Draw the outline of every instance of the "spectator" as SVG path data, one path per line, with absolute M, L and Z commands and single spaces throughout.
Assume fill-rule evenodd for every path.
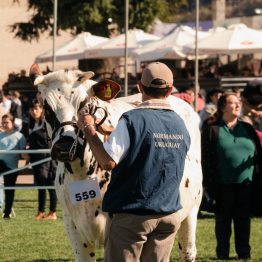
M 2 187 L 4 184 L 4 180 L 2 175 L 1 174 L 2 173 L 8 170 L 7 168 L 6 170 L 6 166 L 4 162 L 0 160 L 0 187 Z M 3 212 L 4 202 L 4 190 L 1 188 L 0 189 L 0 211 Z
M 244 89 L 241 95 L 241 98 L 243 102 L 243 118 L 254 126 L 256 130 L 261 131 L 262 131 L 262 81 L 254 80 L 250 82 L 249 82 L 245 88 Z
M 15 120 L 15 125 L 16 129 L 20 131 L 22 128 L 22 116 L 23 118 L 22 111 L 22 103 L 20 99 L 20 93 L 17 91 L 13 91 L 12 94 L 12 100 L 11 104 L 10 113 L 14 116 Z
M 196 97 L 195 99 L 195 84 L 196 83 L 192 82 L 190 84 L 180 91 L 183 93 L 187 93 L 190 96 L 192 101 L 195 101 Z M 204 108 L 205 106 L 205 102 L 201 96 L 199 92 L 200 90 L 199 91 L 199 86 L 198 84 L 197 97 L 197 112 L 198 112 Z
M 236 253 L 239 259 L 249 259 L 251 250 L 249 242 L 250 237 L 251 193 L 251 181 L 259 172 L 257 165 L 262 163 L 261 154 L 261 147 L 257 135 L 252 126 L 238 119 L 241 112 L 241 103 L 236 95 L 232 93 L 225 93 L 218 99 L 216 118 L 213 118 L 211 122 L 207 119 L 203 126 L 202 137 L 202 155 L 203 183 L 205 190 L 210 196 L 216 200 L 215 221 L 215 232 L 217 243 L 216 252 L 217 258 L 225 260 L 229 259 L 230 242 L 231 232 L 231 223 L 234 222 L 235 242 Z
M 29 144 L 29 149 L 46 149 L 51 147 L 50 141 L 48 138 L 47 132 L 44 123 L 44 117 L 43 106 L 40 100 L 34 99 L 29 106 Z M 37 186 L 54 186 L 54 181 L 56 169 L 56 164 L 54 160 L 33 166 L 34 178 Z M 56 193 L 54 189 L 48 189 L 50 198 L 50 208 L 47 217 L 45 217 L 46 189 L 38 189 L 38 212 L 35 218 L 37 220 L 45 219 L 50 220 L 57 220 L 56 210 L 57 200 Z M 42 154 L 31 154 L 30 158 L 30 162 L 33 163 L 48 157 L 48 154 Z
M 242 113 L 241 120 L 251 124 L 257 132 L 260 142 L 262 147 L 262 82 L 257 80 L 252 80 L 254 81 L 249 82 L 242 92 L 241 97 L 243 104 L 243 108 Z M 252 203 L 252 211 L 254 216 L 262 216 L 262 205 L 261 201 L 257 201 L 257 199 L 262 199 L 262 183 L 256 182 L 256 176 L 252 185 L 252 196 L 254 200 Z
M 3 93 L 1 89 L 0 91 L 0 117 L 2 120 L 2 117 L 5 113 L 4 109 L 2 105 L 3 97 Z M 4 193 L 3 189 L 0 188 L 0 208 L 1 212 L 4 205 Z M 0 173 L 6 172 L 5 171 L 5 167 L 6 167 L 4 163 L 0 163 Z M 0 175 L 0 187 L 3 186 L 4 183 L 3 176 Z M 4 131 L 2 130 L 2 126 L 0 126 L 0 132 Z
M 28 126 L 29 118 L 29 107 L 30 99 L 27 95 L 23 95 L 22 98 L 21 103 L 22 101 L 22 114 L 23 112 L 22 121 L 22 126 L 21 133 L 26 137 L 24 138 L 28 139 L 28 134 L 29 136 L 28 132 L 29 130 Z
M 2 109 L 3 107 L 3 113 L 6 114 L 10 112 L 11 104 L 12 102 L 6 94 L 1 90 L 1 94 L 2 92 L 1 97 L 2 98 L 1 101 L 0 105 Z
M 217 102 L 220 97 L 224 92 L 224 90 L 220 88 L 217 87 L 210 90 L 208 93 L 206 101 L 206 106 L 199 112 L 200 120 L 200 128 L 201 128 L 204 121 L 211 116 L 212 116 L 216 113 L 217 109 Z
M 218 78 L 218 67 L 217 63 L 211 62 L 208 66 L 208 71 L 204 76 L 207 78 Z
M 15 131 L 14 124 L 14 116 L 9 113 L 2 116 L 2 124 L 3 132 L 0 133 L 0 150 L 20 150 L 25 149 L 26 141 L 23 135 L 19 131 Z M 0 160 L 2 160 L 6 166 L 8 170 L 15 169 L 18 167 L 18 163 L 20 156 L 19 154 L 0 154 Z M 11 214 L 14 197 L 14 190 L 5 190 L 5 198 L 4 219 L 9 219 Z M 16 181 L 18 172 L 17 172 L 4 176 L 4 186 L 8 187 L 9 186 L 15 186 Z
M 193 101 L 192 97 L 188 94 L 184 92 L 179 92 L 173 85 L 173 88 L 171 92 L 171 96 L 172 95 L 183 100 L 192 106 L 193 106 Z
M 103 146 L 96 133 L 93 117 L 85 113 L 85 109 L 80 111 L 78 124 L 83 131 L 99 164 L 105 169 L 112 170 L 112 178 L 103 201 L 103 210 L 110 213 L 105 244 L 105 261 L 169 261 L 170 254 L 172 249 L 175 235 L 180 225 L 179 211 L 181 207 L 179 195 L 179 186 L 183 173 L 185 157 L 191 141 L 183 120 L 172 110 L 170 105 L 165 98 L 172 92 L 173 75 L 170 69 L 163 63 L 156 62 L 148 65 L 143 71 L 141 80 L 140 89 L 142 93 L 142 103 L 136 109 L 124 113 L 115 130 L 110 136 L 108 141 Z M 174 140 L 165 147 L 166 140 L 162 135 L 174 136 Z M 180 143 L 180 148 L 175 148 L 176 141 Z M 177 140 L 177 136 L 181 138 Z
M 116 81 L 120 80 L 119 71 L 117 68 L 113 68 L 111 75 L 111 79 L 115 80 Z
M 20 93 L 17 91 L 13 91 L 12 94 L 12 101 L 10 111 L 11 114 L 16 118 L 22 119 L 22 103 L 20 99 Z
M 234 92 L 235 94 L 238 98 L 241 98 L 241 88 L 239 87 L 233 87 L 232 90 L 233 94 Z
M 5 113 L 6 115 L 6 111 L 3 105 L 4 95 L 2 90 L 0 90 L 0 119 L 2 119 L 2 117 Z M 0 125 L 0 133 L 2 131 L 2 127 Z

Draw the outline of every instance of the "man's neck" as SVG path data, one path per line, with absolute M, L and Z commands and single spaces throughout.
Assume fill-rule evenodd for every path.
M 143 92 L 142 95 L 142 102 L 143 102 L 154 99 L 162 99 L 162 100 L 167 98 L 165 97 L 160 97 L 162 98 L 154 97 L 150 96 L 146 94 Z

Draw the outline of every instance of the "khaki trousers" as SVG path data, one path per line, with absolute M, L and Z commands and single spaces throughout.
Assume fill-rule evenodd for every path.
M 140 261 L 145 262 L 168 262 L 169 260 L 174 242 L 175 236 L 180 226 L 180 213 L 179 211 L 175 213 L 167 215 L 142 215 L 142 216 L 124 213 L 119 214 L 115 214 L 110 218 L 108 220 L 105 239 L 105 249 L 104 262 L 136 262 Z

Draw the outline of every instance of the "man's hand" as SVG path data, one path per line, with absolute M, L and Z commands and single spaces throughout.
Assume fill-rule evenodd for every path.
M 95 117 L 94 115 L 90 115 L 88 109 L 84 107 L 84 108 L 81 109 L 78 114 L 78 120 L 77 124 L 79 128 L 83 131 L 86 137 L 91 137 L 95 135 L 96 134 L 96 130 Z
M 83 131 L 87 140 L 96 159 L 100 165 L 104 170 L 111 170 L 115 167 L 116 163 L 114 161 L 108 154 L 105 150 L 101 141 L 96 134 L 96 124 L 94 123 L 98 120 L 96 120 L 94 115 L 89 114 L 88 108 L 84 108 L 79 111 L 78 117 L 79 117 L 77 124 L 79 128 Z

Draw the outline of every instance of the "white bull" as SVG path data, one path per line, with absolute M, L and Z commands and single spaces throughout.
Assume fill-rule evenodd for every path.
M 36 76 L 34 82 L 43 97 L 48 132 L 52 140 L 52 157 L 59 161 L 55 182 L 56 192 L 62 207 L 65 227 L 77 262 L 95 261 L 96 248 L 103 243 L 107 216 L 101 209 L 101 199 L 72 203 L 73 190 L 71 185 L 82 183 L 89 179 L 97 176 L 102 197 L 110 180 L 110 173 L 100 169 L 89 147 L 76 127 L 77 113 L 87 103 L 104 108 L 108 115 L 105 123 L 114 127 L 122 113 L 133 108 L 132 102 L 142 102 L 139 94 L 128 98 L 127 102 L 116 99 L 106 102 L 94 96 L 92 86 L 96 83 L 89 78 L 93 76 L 92 72 L 84 73 L 78 70 L 65 71 L 61 70 L 42 76 L 37 65 L 33 65 L 30 70 L 30 75 Z M 195 243 L 197 215 L 202 195 L 202 177 L 200 155 L 200 136 L 197 117 L 191 107 L 178 98 L 170 97 L 170 102 L 173 108 L 184 120 L 191 137 L 191 146 L 186 159 L 185 168 L 180 190 L 182 206 L 181 226 L 178 234 L 180 261 L 195 261 L 196 253 L 196 247 Z M 98 109 L 96 113 L 98 118 L 103 118 L 104 110 Z

